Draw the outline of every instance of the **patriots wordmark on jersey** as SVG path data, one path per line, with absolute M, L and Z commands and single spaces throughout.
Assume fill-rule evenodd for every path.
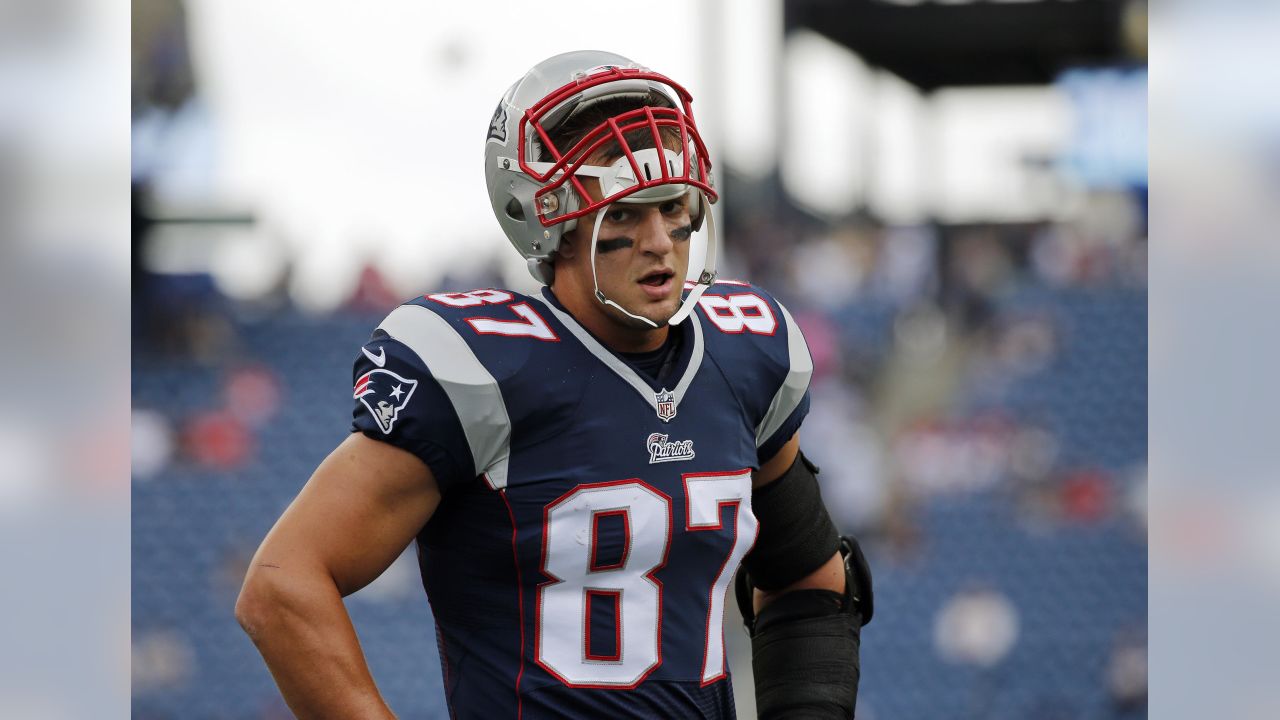
M 735 717 L 721 629 L 727 588 L 758 534 L 751 506 L 751 474 L 796 432 L 807 410 L 811 356 L 793 319 L 779 303 L 749 283 L 720 282 L 708 289 L 690 319 L 673 328 L 676 359 L 659 381 L 626 357 L 608 351 L 567 313 L 548 289 L 537 298 L 497 289 L 429 295 L 403 305 L 386 317 L 356 360 L 354 430 L 412 452 L 429 465 L 444 495 L 440 506 L 417 539 L 423 581 L 434 613 L 449 705 L 458 717 Z

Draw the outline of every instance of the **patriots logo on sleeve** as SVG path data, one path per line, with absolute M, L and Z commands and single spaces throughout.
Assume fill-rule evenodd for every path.
M 359 377 L 354 387 L 353 398 L 361 401 L 373 416 L 384 434 L 390 433 L 398 416 L 399 411 L 406 406 L 418 384 L 417 380 L 405 378 L 389 370 L 379 368 L 371 370 Z

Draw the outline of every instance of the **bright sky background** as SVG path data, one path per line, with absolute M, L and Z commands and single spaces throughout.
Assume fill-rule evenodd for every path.
M 453 4 L 445 14 L 432 2 L 387 2 L 373 9 L 327 0 L 305 5 L 244 0 L 188 0 L 188 13 L 201 102 L 168 125 L 157 184 L 161 201 L 172 207 L 253 212 L 258 221 L 251 229 L 215 229 L 216 238 L 165 229 L 158 238 L 156 264 L 173 270 L 209 266 L 225 292 L 249 297 L 268 289 L 292 262 L 292 295 L 304 308 L 328 310 L 348 297 L 364 264 L 374 262 L 400 295 L 431 289 L 446 271 L 465 271 L 497 258 L 509 283 L 527 282 L 523 262 L 504 239 L 489 209 L 482 175 L 483 135 L 500 94 L 530 66 L 554 53 L 592 47 L 621 53 L 687 85 L 715 163 L 749 177 L 764 178 L 780 163 L 784 185 L 799 204 L 836 218 L 865 203 L 891 223 L 1025 219 L 1066 204 L 1046 191 L 1042 174 L 1026 161 L 1059 155 L 1071 136 L 1070 106 L 1053 87 L 942 91 L 930 97 L 812 32 L 800 32 L 784 43 L 780 3 L 775 0 L 655 0 L 643 8 L 575 0 L 543 13 L 514 0 Z M 153 141 L 136 125 L 135 148 Z
M 536 12 L 531 4 L 507 0 L 454 4 L 444 14 L 435 3 L 399 2 L 382 4 L 377 12 L 332 0 L 308 3 L 304 12 L 296 4 L 238 0 L 201 0 L 188 3 L 200 89 L 212 117 L 218 149 L 211 188 L 223 205 L 252 208 L 297 259 L 294 292 L 305 305 L 323 309 L 339 300 L 356 280 L 349 268 L 373 259 L 398 288 L 428 288 L 446 269 L 481 262 L 507 247 L 487 204 L 482 171 L 483 134 L 498 98 L 526 69 L 547 56 L 582 47 L 609 48 L 676 78 L 696 78 L 696 24 L 675 21 L 690 16 L 687 3 L 665 0 L 647 4 L 643 12 L 595 2 L 557 3 L 552 11 Z M 239 243 L 225 267 L 251 263 L 261 242 Z M 641 16 L 661 19 L 649 33 L 628 32 Z M 263 252 L 259 262 L 271 263 L 280 254 Z M 508 251 L 499 256 L 520 265 L 519 257 Z

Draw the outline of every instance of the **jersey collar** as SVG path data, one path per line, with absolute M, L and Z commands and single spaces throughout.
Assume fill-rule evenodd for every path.
M 566 311 L 547 287 L 542 287 L 542 298 L 531 298 L 542 303 L 583 346 L 587 350 L 622 380 L 633 388 L 662 417 L 658 395 L 666 390 L 601 343 Z M 701 365 L 704 353 L 703 331 L 699 315 L 695 311 L 681 324 L 670 329 L 678 333 L 686 326 L 690 326 L 692 338 L 686 337 L 680 352 L 681 357 L 677 364 L 678 372 L 671 375 L 680 378 L 671 392 L 674 396 L 674 408 L 677 409 L 698 371 Z

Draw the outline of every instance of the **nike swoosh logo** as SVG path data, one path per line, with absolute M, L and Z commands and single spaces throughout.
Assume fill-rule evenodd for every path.
M 380 347 L 377 355 L 374 354 L 367 349 L 362 347 L 362 351 L 367 358 L 380 368 L 385 366 L 386 359 L 385 356 L 385 347 Z

